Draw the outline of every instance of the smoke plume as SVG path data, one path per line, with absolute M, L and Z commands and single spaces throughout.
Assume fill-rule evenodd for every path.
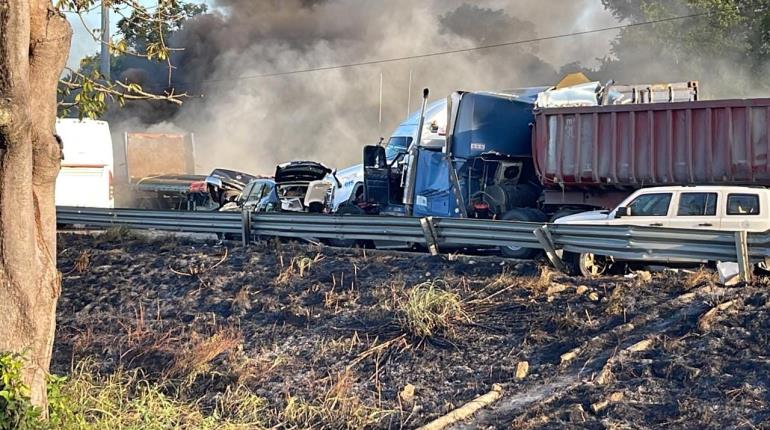
M 572 32 L 616 24 L 616 20 L 604 10 L 599 0 L 495 0 L 471 3 L 460 0 L 392 0 L 382 1 L 336 0 L 218 0 L 213 11 L 190 20 L 170 39 L 173 46 L 185 49 L 174 55 L 173 87 L 195 94 L 179 109 L 136 104 L 118 115 L 132 119 L 116 126 L 120 129 L 188 130 L 195 133 L 200 171 L 223 167 L 270 175 L 276 164 L 294 159 L 318 160 L 337 168 L 360 162 L 362 146 L 389 135 L 394 127 L 419 106 L 422 87 L 431 88 L 431 100 L 445 97 L 455 90 L 501 89 L 554 84 L 563 73 L 576 70 L 575 61 L 587 65 L 607 55 L 614 33 L 610 32 L 461 53 L 362 66 L 266 77 L 254 76 L 388 58 L 395 58 Z M 153 89 L 168 86 L 166 73 L 161 69 L 136 67 L 131 78 Z

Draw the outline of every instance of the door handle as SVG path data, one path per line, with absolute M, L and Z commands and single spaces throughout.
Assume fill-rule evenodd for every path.
M 709 227 L 713 226 L 713 224 L 709 223 L 700 223 L 702 224 L 698 224 L 698 226 Z
M 648 225 L 651 225 L 649 226 L 660 227 L 664 225 L 661 223 L 652 223 Z

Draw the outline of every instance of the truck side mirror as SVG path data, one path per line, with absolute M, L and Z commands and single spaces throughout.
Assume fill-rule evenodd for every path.
M 623 217 L 628 216 L 630 215 L 630 211 L 629 208 L 625 207 L 618 207 L 615 214 L 615 218 L 619 218 Z

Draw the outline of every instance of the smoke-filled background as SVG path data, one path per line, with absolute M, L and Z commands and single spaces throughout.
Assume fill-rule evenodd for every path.
M 594 78 L 604 80 L 611 78 L 624 82 L 671 81 L 702 79 L 693 67 L 661 67 L 678 59 L 655 57 L 661 48 L 641 38 L 628 37 L 635 43 L 634 51 L 617 52 L 618 30 L 447 55 L 337 69 L 264 77 L 254 76 L 374 60 L 393 58 L 571 33 L 617 25 L 635 18 L 633 9 L 624 14 L 606 8 L 606 0 L 495 0 L 475 2 L 458 0 L 215 0 L 211 11 L 190 19 L 170 37 L 169 45 L 182 49 L 173 55 L 174 71 L 171 84 L 177 91 L 184 90 L 192 95 L 181 108 L 139 102 L 121 110 L 111 110 L 107 117 L 114 131 L 189 131 L 195 133 L 200 171 L 223 167 L 270 175 L 277 163 L 295 159 L 319 160 L 337 168 L 360 162 L 362 146 L 386 138 L 397 124 L 419 107 L 421 88 L 429 87 L 432 99 L 445 97 L 454 90 L 502 89 L 555 84 L 566 72 L 595 69 Z M 150 89 L 168 87 L 167 72 L 161 65 L 151 66 L 138 60 L 118 78 L 132 80 Z M 668 28 L 675 34 L 677 23 Z

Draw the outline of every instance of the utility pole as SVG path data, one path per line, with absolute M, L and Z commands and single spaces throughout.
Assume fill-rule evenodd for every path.
M 380 74 L 379 89 L 379 102 L 378 125 L 378 132 L 381 133 L 382 131 L 382 113 L 383 91 L 383 73 L 381 70 Z
M 412 69 L 410 69 L 409 74 L 408 92 L 407 99 L 407 106 L 406 117 L 410 117 L 409 116 L 411 112 L 411 96 L 412 80 L 413 78 L 412 73 Z
M 110 59 L 110 42 L 109 7 L 108 0 L 102 0 L 101 5 L 101 40 L 100 63 L 100 71 L 105 80 L 111 80 Z

